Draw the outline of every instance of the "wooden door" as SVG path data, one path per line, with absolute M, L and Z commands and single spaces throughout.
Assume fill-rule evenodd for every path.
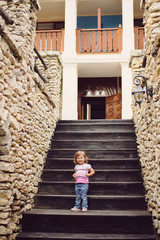
M 109 96 L 111 97 L 106 97 L 106 108 L 105 113 L 106 119 L 121 119 L 121 110 L 122 106 L 121 99 L 121 94 L 116 94 L 118 95 Z

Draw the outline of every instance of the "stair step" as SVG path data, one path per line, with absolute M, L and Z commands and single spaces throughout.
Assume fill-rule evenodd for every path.
M 134 130 L 134 125 L 132 120 L 130 121 L 124 120 L 118 121 L 120 120 L 110 121 L 111 120 L 107 121 L 108 120 L 102 121 L 94 121 L 90 120 L 92 121 L 59 121 L 57 125 L 56 130 L 71 131 L 80 131 L 78 130 L 82 131 L 86 130 L 89 131 L 93 131 L 112 130 L 113 128 L 114 132 L 116 130 Z
M 108 124 L 106 123 L 111 124 L 126 124 L 130 125 L 129 124 L 133 125 L 134 124 L 132 119 L 110 119 L 112 120 L 106 119 L 102 119 L 86 120 L 85 119 L 83 120 L 59 120 L 59 122 L 57 123 L 62 124 L 86 124 L 84 123 L 90 124 L 103 123 Z
M 91 178 L 92 182 L 99 181 L 131 181 L 133 182 L 134 180 L 137 181 L 141 180 L 141 173 L 139 169 L 106 169 L 104 170 L 96 170 L 96 174 Z M 62 169 L 44 169 L 42 177 L 43 180 L 59 181 L 63 180 L 64 181 L 69 181 L 74 178 L 72 176 L 74 172 L 74 170 Z
M 127 140 L 135 140 L 135 134 L 134 130 L 130 131 L 132 130 L 126 131 L 128 130 L 122 131 L 123 130 L 115 131 L 106 131 L 108 130 L 103 131 L 99 132 L 101 131 L 82 131 L 64 131 L 56 130 L 54 136 L 53 140 L 78 140 L 76 139 L 83 140 L 94 140 L 92 139 L 99 140 L 110 140 L 114 139 Z
M 33 231 L 52 232 L 75 233 L 110 233 L 121 234 L 140 234 L 145 232 L 147 234 L 152 234 L 152 223 L 151 216 L 145 211 L 109 211 L 91 210 L 85 213 L 79 212 L 72 212 L 69 210 L 64 210 L 42 209 L 34 209 L 24 214 L 23 221 L 23 231 Z
M 67 148 L 72 149 L 70 148 L 76 149 L 74 148 L 79 148 L 80 145 L 82 149 L 83 148 L 92 149 L 94 150 L 95 148 L 98 149 L 105 149 L 109 150 L 111 149 L 131 148 L 135 148 L 135 150 L 137 146 L 135 140 L 117 140 L 113 139 L 115 140 L 84 140 L 86 141 L 82 140 L 58 140 L 52 141 L 51 148 L 58 148 L 62 147 L 63 148 Z
M 115 168 L 124 169 L 139 169 L 140 167 L 139 162 L 137 158 L 123 159 L 124 158 L 120 159 L 119 158 L 115 159 L 102 159 L 104 160 L 98 159 L 92 159 L 91 162 L 93 168 L 96 169 L 111 169 Z M 62 158 L 48 158 L 46 161 L 45 169 L 62 169 L 64 168 L 67 169 L 72 169 L 74 166 L 73 161 L 73 157 L 72 159 Z
M 62 131 L 68 132 L 67 131 L 99 131 L 106 131 L 111 130 L 116 131 L 132 131 L 134 130 L 134 126 L 131 124 L 128 125 L 124 124 L 114 124 L 110 123 L 110 124 L 103 123 L 91 124 L 85 123 L 87 124 L 75 124 L 77 123 L 69 124 L 62 124 L 58 123 L 56 129 L 57 132 L 60 129 Z
M 94 149 L 94 151 L 86 148 L 81 149 L 79 145 L 79 148 L 71 149 L 66 149 L 62 148 L 56 149 L 52 149 L 48 151 L 48 156 L 49 158 L 54 157 L 62 157 L 62 152 L 65 159 L 66 158 L 73 158 L 75 154 L 78 150 L 84 150 L 89 158 L 90 160 L 91 158 L 96 159 L 112 158 L 114 159 L 118 157 L 123 158 L 136 158 L 137 156 L 137 152 L 135 148 L 121 149 L 114 149 L 110 150 L 104 149 L 98 150 L 100 149 Z
M 155 240 L 153 233 L 152 217 L 146 210 L 146 205 L 144 197 L 144 189 L 141 176 L 141 172 L 137 150 L 134 125 L 132 120 L 89 120 L 71 121 L 65 120 L 58 122 L 47 158 L 41 181 L 39 184 L 39 191 L 35 199 L 35 209 L 34 209 L 23 214 L 22 229 L 22 233 L 16 238 L 20 240 L 42 239 L 46 240 L 53 239 L 62 240 L 66 239 L 75 240 L 85 239 L 100 240 Z M 84 150 L 91 161 L 90 163 L 97 173 L 90 179 L 88 195 L 89 208 L 89 212 L 71 212 L 71 207 L 73 207 L 75 202 L 75 182 L 72 176 L 74 172 L 74 155 L 79 150 Z
M 90 181 L 88 194 L 110 195 L 126 195 L 124 194 L 131 195 L 144 195 L 143 185 L 141 181 L 133 182 L 92 182 Z M 58 195 L 63 193 L 64 194 L 70 195 L 71 194 L 75 194 L 75 185 L 74 181 L 70 182 L 65 182 L 65 185 L 63 181 L 44 181 L 39 183 L 39 193 L 46 193 Z
M 46 240 L 50 239 L 65 240 L 65 239 L 72 240 L 87 240 L 85 239 L 92 240 L 155 240 L 155 238 L 153 235 L 149 234 L 109 234 L 88 234 L 78 233 L 80 234 L 73 233 L 69 233 L 68 235 L 65 233 L 54 233 L 46 232 L 48 233 L 40 232 L 24 232 L 20 234 L 17 239 L 29 240 L 34 239 L 41 239 Z
M 126 196 L 122 195 L 118 196 L 112 195 L 114 196 L 94 195 L 88 195 L 88 199 L 89 207 L 90 210 L 145 210 L 146 208 L 145 199 L 144 201 L 144 196 Z M 45 194 L 47 195 L 42 194 L 38 194 L 35 200 L 35 204 L 36 208 L 55 209 L 64 209 L 68 208 L 69 209 L 74 206 L 75 200 L 75 195 L 53 195 Z

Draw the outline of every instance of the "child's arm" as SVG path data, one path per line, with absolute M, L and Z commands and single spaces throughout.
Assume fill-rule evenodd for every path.
M 91 173 L 87 173 L 87 175 L 85 176 L 89 177 L 93 176 L 95 173 L 95 172 L 93 168 L 90 168 L 89 171 Z

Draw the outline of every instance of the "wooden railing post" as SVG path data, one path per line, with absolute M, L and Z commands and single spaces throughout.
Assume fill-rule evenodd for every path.
M 139 33 L 138 31 L 139 37 L 139 49 L 144 49 L 144 29 L 143 28 L 139 28 Z
M 122 50 L 122 28 L 121 23 L 118 28 L 118 37 L 119 47 L 118 52 L 119 54 Z
M 36 35 L 35 40 L 35 44 L 36 48 L 40 51 L 40 40 L 41 42 L 40 37 L 41 33 L 37 32 Z
M 76 46 L 77 54 L 80 54 L 80 33 L 81 29 L 77 29 L 76 32 Z
M 62 48 L 61 50 L 63 53 L 64 49 L 64 36 L 65 32 L 63 28 L 62 30 Z
M 135 45 L 135 49 L 138 49 L 138 27 L 134 27 L 134 31 L 135 37 L 134 35 Z

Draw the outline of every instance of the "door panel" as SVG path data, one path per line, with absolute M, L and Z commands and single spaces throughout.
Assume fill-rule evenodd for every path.
M 109 96 L 111 97 L 106 97 L 106 112 L 105 110 L 106 119 L 121 119 L 121 94 L 116 94 L 118 95 Z

